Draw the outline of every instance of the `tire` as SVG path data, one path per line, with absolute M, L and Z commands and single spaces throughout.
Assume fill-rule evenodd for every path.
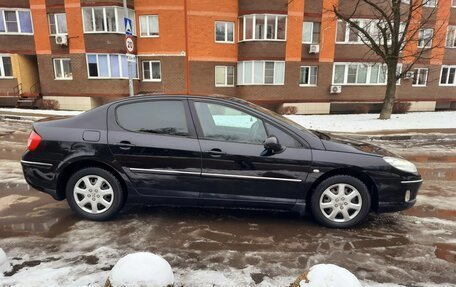
M 83 218 L 95 221 L 106 221 L 116 216 L 123 206 L 125 199 L 124 191 L 122 190 L 122 186 L 118 179 L 111 173 L 105 169 L 93 167 L 84 168 L 76 172 L 70 177 L 66 186 L 66 197 L 69 205 L 73 211 Z
M 313 217 L 322 225 L 333 228 L 348 228 L 357 225 L 366 219 L 370 210 L 371 202 L 371 196 L 367 187 L 362 181 L 354 177 L 346 175 L 337 175 L 326 179 L 319 184 L 314 191 L 311 197 L 311 209 Z M 340 195 L 339 191 L 342 187 L 345 193 Z

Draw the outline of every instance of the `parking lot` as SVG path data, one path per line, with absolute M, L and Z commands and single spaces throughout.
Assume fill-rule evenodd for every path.
M 392 283 L 410 286 L 453 286 L 456 282 L 456 136 L 436 133 L 384 139 L 377 137 L 371 142 L 389 149 L 416 163 L 425 180 L 415 207 L 404 212 L 378 215 L 372 214 L 367 222 L 354 229 L 336 230 L 320 227 L 309 217 L 302 218 L 292 213 L 241 210 L 206 210 L 186 208 L 162 208 L 128 205 L 116 220 L 102 223 L 81 220 L 73 214 L 65 202 L 56 202 L 49 196 L 28 188 L 22 176 L 20 162 L 31 123 L 1 120 L 0 125 L 0 246 L 7 254 L 14 266 L 0 284 L 29 286 L 60 285 L 74 285 L 103 284 L 113 264 L 123 255 L 137 251 L 150 251 L 161 255 L 170 262 L 176 276 L 176 286 L 288 286 L 298 274 L 317 263 L 333 263 L 348 269 L 369 286 L 382 286 L 376 283 Z

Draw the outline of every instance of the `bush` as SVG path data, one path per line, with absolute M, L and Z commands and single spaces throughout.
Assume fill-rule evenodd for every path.
M 45 99 L 43 100 L 41 100 L 41 104 L 38 106 L 42 109 L 51 110 L 58 110 L 59 108 L 59 102 L 57 100 L 53 100 Z
M 407 113 L 410 109 L 411 105 L 411 103 L 407 102 L 395 102 L 393 106 L 393 110 L 392 113 L 395 114 L 403 114 Z
M 278 113 L 282 115 L 292 115 L 297 113 L 297 107 L 295 106 L 283 106 L 278 109 Z
M 354 113 L 357 114 L 364 114 L 369 113 L 370 109 L 370 106 L 366 104 L 367 105 L 355 105 L 354 109 L 353 110 Z

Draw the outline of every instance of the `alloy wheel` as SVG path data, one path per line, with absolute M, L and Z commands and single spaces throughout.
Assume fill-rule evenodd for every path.
M 73 194 L 75 201 L 79 208 L 88 213 L 93 214 L 99 214 L 104 212 L 109 209 L 112 205 L 114 200 L 114 192 L 111 185 L 107 180 L 100 176 L 96 175 L 86 175 L 78 180 L 75 185 L 73 190 Z
M 320 197 L 319 204 L 320 209 L 324 216 L 328 219 L 334 222 L 343 223 L 347 222 L 351 220 L 357 216 L 361 210 L 362 206 L 362 198 L 360 192 L 354 187 L 348 184 L 338 183 L 331 186 L 324 190 Z

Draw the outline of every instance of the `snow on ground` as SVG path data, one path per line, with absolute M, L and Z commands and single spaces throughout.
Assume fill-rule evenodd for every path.
M 5 253 L 1 247 L 0 250 L 0 278 L 2 278 L 4 272 L 8 272 L 11 271 L 11 266 L 8 259 L 7 255 Z
M 114 287 L 129 286 L 133 287 L 147 286 L 162 287 L 174 284 L 174 277 L 172 269 L 169 263 L 160 256 L 149 252 L 139 252 L 137 253 L 129 254 L 119 260 L 115 265 L 111 271 L 109 278 L 110 283 Z
M 441 129 L 456 128 L 456 111 L 450 111 L 446 112 L 417 112 L 405 114 L 393 114 L 390 120 L 382 120 L 378 119 L 379 114 L 361 114 L 339 115 L 289 115 L 288 118 L 307 128 L 325 131 L 340 132 L 362 132 L 375 131 L 398 130 L 421 129 Z
M 306 275 L 306 278 L 302 279 L 299 283 L 300 287 L 334 287 L 338 286 L 351 287 L 361 287 L 359 280 L 351 272 L 346 269 L 333 264 L 318 264 L 311 267 Z
M 32 109 L 28 109 L 8 108 L 0 108 L 0 114 L 5 113 L 26 114 L 30 114 L 60 116 L 74 116 L 82 113 L 81 111 L 77 111 L 59 110 L 50 110 Z

